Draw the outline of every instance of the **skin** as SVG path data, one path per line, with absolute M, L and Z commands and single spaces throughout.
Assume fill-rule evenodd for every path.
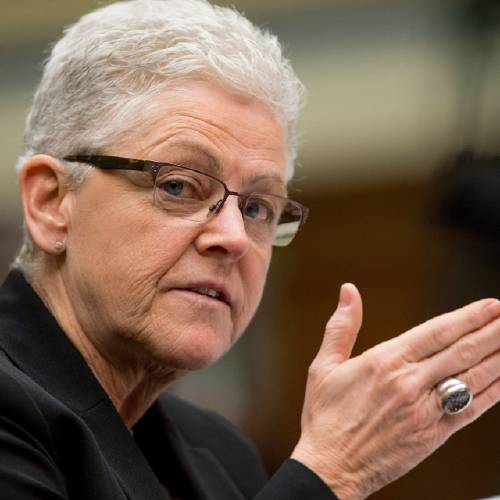
M 256 243 L 247 236 L 236 197 L 230 196 L 218 215 L 202 223 L 172 217 L 152 204 L 151 175 L 93 170 L 77 193 L 65 191 L 62 166 L 58 160 L 40 155 L 29 160 L 22 170 L 21 183 L 27 225 L 37 244 L 46 254 L 43 270 L 32 279 L 33 284 L 72 341 L 82 353 L 128 425 L 133 425 L 168 382 L 186 372 L 208 366 L 226 352 L 239 337 L 253 315 L 260 301 L 271 257 L 271 246 Z M 263 190 L 285 195 L 285 145 L 282 131 L 272 113 L 256 99 L 234 95 L 215 83 L 193 82 L 183 86 L 183 90 L 168 94 L 158 102 L 156 115 L 147 118 L 127 139 L 127 143 L 114 145 L 105 154 L 177 163 L 212 169 L 219 163 L 220 176 L 232 190 L 245 191 Z M 230 305 L 180 289 L 199 282 L 212 282 L 225 287 L 231 298 Z M 55 241 L 65 241 L 66 251 L 58 256 L 54 251 Z
M 28 160 L 21 173 L 20 182 L 26 225 L 44 257 L 30 280 L 98 378 L 127 425 L 133 426 L 168 382 L 186 372 L 210 365 L 232 346 L 252 317 L 260 300 L 271 256 L 271 246 L 259 246 L 246 235 L 235 196 L 229 198 L 221 213 L 203 223 L 174 219 L 152 205 L 151 193 L 136 175 L 94 170 L 78 192 L 67 192 L 63 167 L 55 158 L 39 155 Z M 300 438 L 291 456 L 316 472 L 340 499 L 362 499 L 409 471 L 456 432 L 500 401 L 500 301 L 488 298 L 426 322 L 351 359 L 351 353 L 362 322 L 362 299 L 354 285 L 344 284 L 341 289 L 338 307 L 328 322 L 322 344 L 309 370 Z M 233 95 L 214 82 L 191 82 L 160 100 L 154 116 L 146 116 L 124 144 L 117 144 L 105 153 L 119 156 L 211 166 L 219 162 L 220 176 L 232 190 L 265 190 L 284 195 L 285 147 L 283 133 L 270 111 L 255 99 Z M 454 375 L 464 381 L 476 396 L 466 412 L 452 416 L 443 414 L 435 387 L 442 379 Z M 232 296 L 231 308 L 177 289 L 200 279 L 223 282 Z M 65 251 L 56 250 L 56 241 L 65 241 Z

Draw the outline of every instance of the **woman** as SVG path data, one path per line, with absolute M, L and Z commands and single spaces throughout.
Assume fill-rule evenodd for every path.
M 83 17 L 57 42 L 47 63 L 27 123 L 24 153 L 18 164 L 26 231 L 25 241 L 0 295 L 1 394 L 0 425 L 0 483 L 6 498 L 154 499 L 158 498 L 207 499 L 268 498 L 297 499 L 363 498 L 408 471 L 450 436 L 500 400 L 500 302 L 490 298 L 432 320 L 353 359 L 348 359 L 361 323 L 362 301 L 354 285 L 345 284 L 308 377 L 301 436 L 290 458 L 268 482 L 254 448 L 221 418 L 161 392 L 167 384 L 189 371 L 208 366 L 229 349 L 245 329 L 260 302 L 273 247 L 289 243 L 305 221 L 308 210 L 286 197 L 286 182 L 291 178 L 296 151 L 296 124 L 302 88 L 272 35 L 263 33 L 234 11 L 211 6 L 201 0 L 135 0 L 112 4 Z M 439 383 L 455 374 L 462 382 Z

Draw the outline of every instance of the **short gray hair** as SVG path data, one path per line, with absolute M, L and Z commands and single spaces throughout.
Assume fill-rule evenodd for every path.
M 297 121 L 305 90 L 282 52 L 279 42 L 275 36 L 257 27 L 234 9 L 211 5 L 205 0 L 130 0 L 117 2 L 93 11 L 65 30 L 64 35 L 55 45 L 46 63 L 26 124 L 23 152 L 18 161 L 18 170 L 31 155 L 44 153 L 59 158 L 75 153 L 97 153 L 119 139 L 136 125 L 139 111 L 153 102 L 156 96 L 183 81 L 201 76 L 217 79 L 236 92 L 256 97 L 271 109 L 284 131 L 287 144 L 287 178 L 291 179 L 297 152 Z M 26 229 L 24 243 L 13 265 L 27 271 L 38 251 Z M 66 164 L 69 187 L 76 189 L 83 181 L 88 170 Z

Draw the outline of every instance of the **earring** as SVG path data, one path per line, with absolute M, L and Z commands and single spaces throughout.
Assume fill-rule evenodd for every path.
M 65 249 L 65 243 L 62 241 L 56 241 L 54 245 L 55 250 L 58 254 L 62 253 Z

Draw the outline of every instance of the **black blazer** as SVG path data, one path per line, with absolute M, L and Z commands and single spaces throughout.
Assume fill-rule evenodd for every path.
M 11 500 L 77 500 L 162 500 L 179 497 L 183 500 L 233 500 L 253 498 L 260 500 L 331 500 L 335 497 L 321 480 L 303 465 L 293 460 L 287 460 L 272 478 L 268 481 L 256 450 L 231 424 L 213 412 L 201 409 L 172 395 L 164 394 L 158 399 L 130 433 L 102 388 L 80 354 L 69 341 L 53 317 L 19 271 L 13 271 L 0 290 L 0 498 Z

